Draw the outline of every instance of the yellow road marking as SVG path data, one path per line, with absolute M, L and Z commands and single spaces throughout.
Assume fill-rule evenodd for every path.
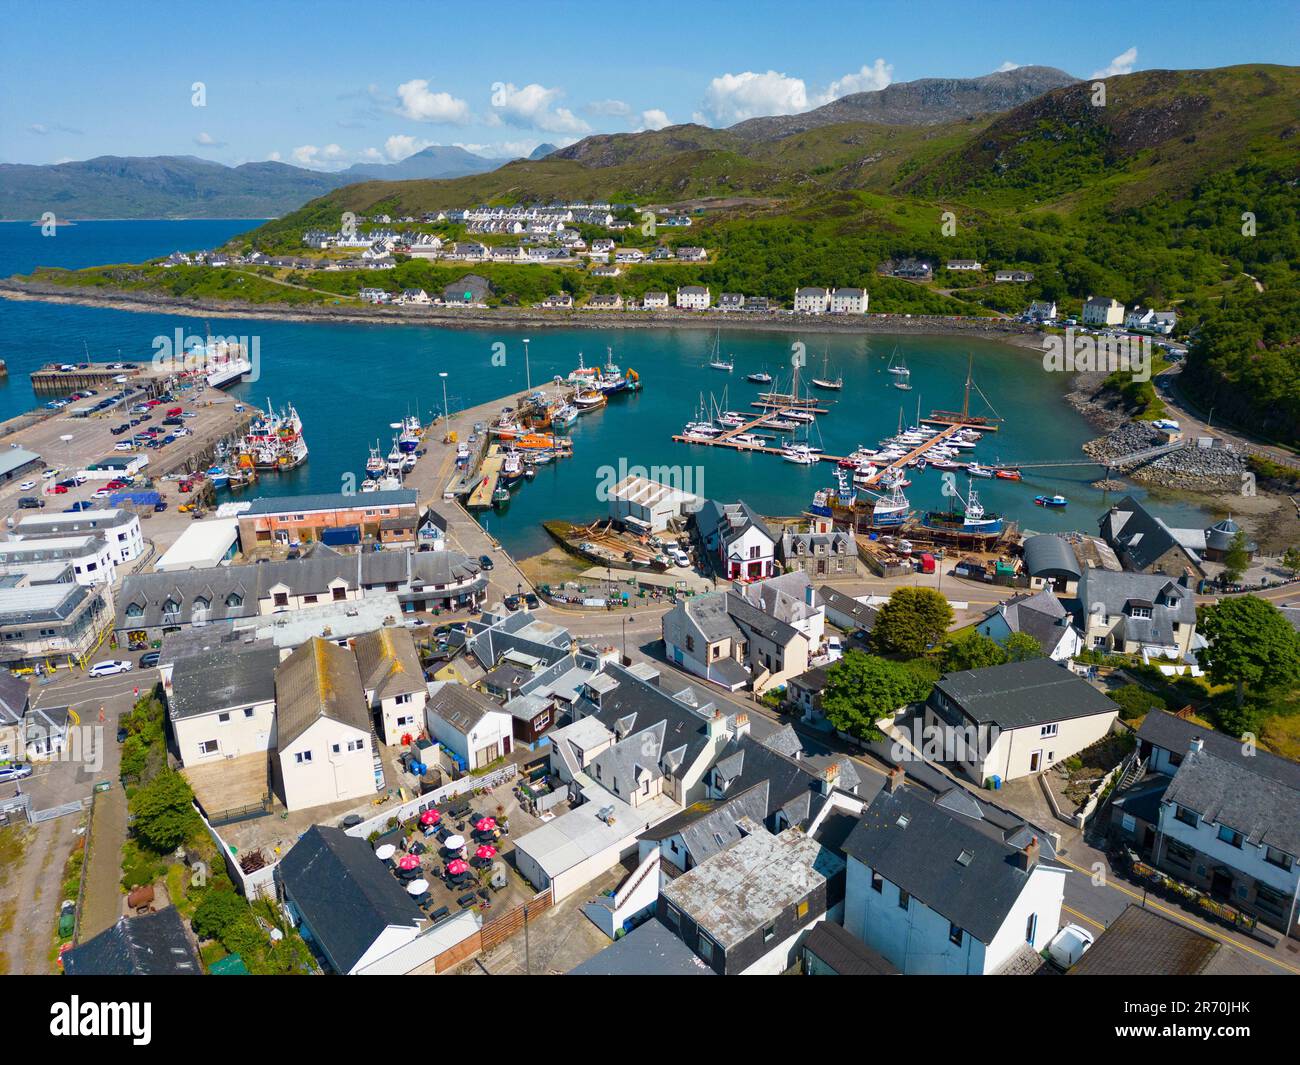
M 1063 904 L 1062 907 L 1065 911 L 1078 918 L 1104 931 L 1106 926 L 1092 918 L 1079 912 L 1068 906 Z
M 1217 930 L 1185 915 L 1179 911 L 1152 900 L 1149 896 L 1144 900 L 1143 896 L 1118 883 L 1107 877 L 1104 885 L 1113 888 L 1143 904 L 1148 908 L 1156 910 L 1225 944 L 1257 957 L 1296 975 L 1300 975 L 1300 970 L 1233 938 L 1223 935 Z M 1056 860 L 1090 877 L 1093 872 L 1057 855 Z

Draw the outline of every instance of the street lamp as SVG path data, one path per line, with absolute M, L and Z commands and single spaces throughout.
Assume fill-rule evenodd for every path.
M 623 653 L 623 659 L 625 665 L 628 661 L 626 632 L 627 620 L 627 615 L 622 615 L 622 631 Z
M 438 376 L 442 379 L 442 387 L 444 402 L 443 408 L 444 424 L 445 430 L 449 423 L 449 412 L 448 408 L 446 386 L 447 372 L 439 372 Z
M 526 389 L 531 394 L 531 381 L 529 357 L 529 338 L 523 338 L 525 360 L 526 378 Z

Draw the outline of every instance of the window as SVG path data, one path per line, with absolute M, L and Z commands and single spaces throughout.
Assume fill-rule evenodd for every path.
M 341 753 L 341 744 L 336 743 L 331 746 L 332 753 L 337 754 Z
M 413 698 L 413 693 L 403 693 L 396 696 L 394 700 L 396 705 L 406 705 L 411 703 Z
M 305 751 L 303 752 L 297 752 L 294 757 L 295 759 L 295 763 L 300 765 L 312 762 L 312 755 L 310 751 Z
M 246 719 L 251 719 L 254 715 L 254 710 L 251 706 L 247 708 L 245 708 L 243 712 Z
M 959 947 L 962 946 L 964 935 L 963 930 L 954 924 L 950 924 L 949 939 L 952 944 Z
M 1266 847 L 1265 852 L 1265 860 L 1271 864 L 1288 871 L 1290 871 L 1294 863 L 1293 858 L 1289 855 L 1272 847 Z
M 164 615 L 169 615 L 177 613 L 180 608 L 180 603 L 176 600 L 169 597 L 164 601 L 162 609 Z
M 315 594 L 311 595 L 304 596 L 304 603 L 308 605 L 313 605 L 318 602 L 318 598 Z
M 797 919 L 802 919 L 807 916 L 809 909 L 809 904 L 807 899 L 796 904 L 796 915 Z
M 666 904 L 665 911 L 665 922 L 669 928 L 676 930 L 680 930 L 680 911 L 671 904 Z
M 1242 847 L 1243 841 L 1242 834 L 1226 826 L 1221 825 L 1218 829 L 1217 835 L 1219 840 L 1239 849 Z
M 345 587 L 336 587 L 332 589 L 332 596 L 335 601 L 342 601 L 346 599 L 347 591 Z
M 686 649 L 689 653 L 694 651 L 694 642 L 693 635 L 688 634 L 686 638 Z
M 910 901 L 910 894 L 902 889 L 900 887 L 898 898 L 898 907 L 905 911 L 909 909 Z
M 883 894 L 883 885 L 884 881 L 882 876 L 878 872 L 872 871 L 871 876 L 871 887 L 874 892 Z
M 288 597 L 287 593 L 281 592 L 274 593 L 273 604 L 277 607 L 287 607 L 288 603 Z
M 359 740 L 354 740 L 348 742 L 347 749 L 350 752 L 360 751 L 363 747 L 363 741 Z
M 770 942 L 776 937 L 776 928 L 774 924 L 766 927 L 763 932 L 763 942 L 766 943 Z
M 1182 806 L 1177 806 L 1175 818 L 1180 822 L 1196 828 L 1199 823 L 1199 817 L 1194 811 Z
M 144 610 L 142 606 L 136 603 L 132 603 L 128 605 L 125 613 L 128 618 L 138 618 L 143 616 Z
M 203 755 L 217 753 L 218 749 L 218 743 L 214 738 L 213 740 L 203 741 L 199 744 L 199 752 Z
M 1040 737 L 1052 737 L 1057 735 L 1059 726 L 1056 722 L 1051 724 L 1043 725 L 1040 729 Z
M 1279 917 L 1283 915 L 1290 904 L 1290 899 L 1285 895 L 1257 881 L 1255 887 L 1255 904 L 1261 908 L 1269 911 Z
M 1196 854 L 1195 850 L 1173 839 L 1168 839 L 1166 843 L 1166 857 L 1173 864 L 1186 868 L 1190 868 Z
M 232 592 L 225 598 L 225 605 L 229 608 L 237 608 L 243 605 L 243 598 L 238 592 Z
M 715 944 L 706 933 L 700 932 L 698 936 L 697 947 L 698 952 L 701 958 L 707 962 L 712 962 Z
M 1035 941 L 1037 918 L 1037 914 L 1030 914 L 1027 921 L 1026 930 L 1026 942 L 1032 946 Z
M 230 714 L 227 712 L 223 712 L 218 715 L 218 719 L 220 723 L 229 723 L 230 719 Z

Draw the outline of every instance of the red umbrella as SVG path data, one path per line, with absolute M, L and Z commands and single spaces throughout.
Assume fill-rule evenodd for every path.
M 478 821 L 475 825 L 476 830 L 483 832 L 492 831 L 496 826 L 495 818 L 490 817 L 484 817 Z
M 435 809 L 429 809 L 419 816 L 421 825 L 435 825 L 440 821 L 441 817 L 440 813 Z
M 484 844 L 478 847 L 476 851 L 476 857 L 484 860 L 493 858 L 496 854 L 496 848 L 490 845 Z
M 449 875 L 456 876 L 467 872 L 468 866 L 466 862 L 460 859 L 455 859 L 448 864 L 447 871 Z
M 403 870 L 412 870 L 420 867 L 420 861 L 417 855 L 411 854 L 405 854 L 398 860 L 398 867 Z

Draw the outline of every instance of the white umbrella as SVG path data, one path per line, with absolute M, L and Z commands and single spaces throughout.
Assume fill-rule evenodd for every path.
M 386 861 L 394 856 L 397 848 L 391 844 L 380 845 L 375 851 L 375 856 L 382 861 Z
M 417 879 L 408 884 L 407 889 L 408 893 L 414 896 L 420 895 L 426 892 L 429 887 L 428 881 L 424 879 Z
M 465 841 L 463 837 L 459 835 L 454 835 L 449 837 L 444 841 L 444 845 L 448 850 L 455 851 L 460 849 L 465 845 Z

